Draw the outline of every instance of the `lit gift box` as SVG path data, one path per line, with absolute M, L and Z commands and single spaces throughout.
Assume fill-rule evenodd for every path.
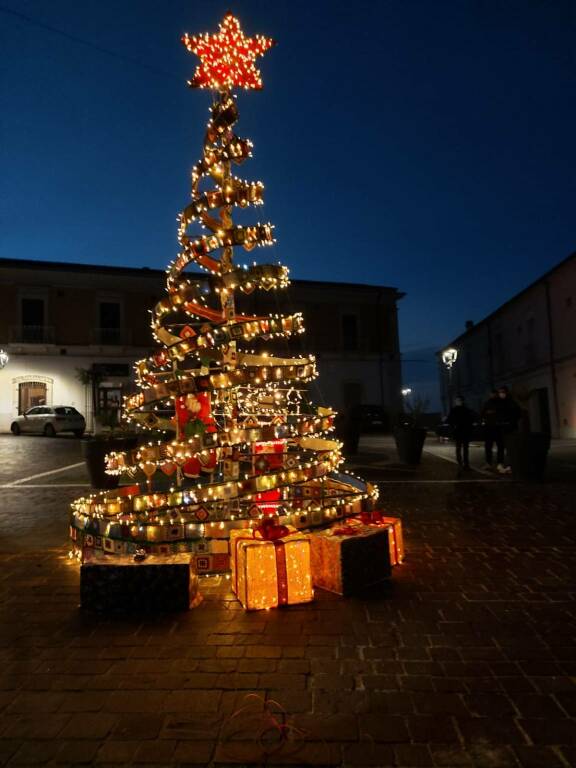
M 267 519 L 255 531 L 230 530 L 230 544 L 232 579 L 233 590 L 245 609 L 256 610 L 308 602 L 313 599 L 313 594 L 310 561 L 310 541 L 307 535 L 293 532 L 287 527 L 274 524 L 271 519 Z
M 310 534 L 313 585 L 343 595 L 357 594 L 367 587 L 378 583 L 388 578 L 391 572 L 389 534 L 389 527 L 366 526 L 357 523 L 353 524 L 339 524 L 329 529 Z
M 390 517 L 386 517 L 380 511 L 376 510 L 375 511 L 362 513 L 359 519 L 364 525 L 368 525 L 387 528 L 390 529 L 389 541 L 390 545 L 390 559 L 391 565 L 397 565 L 402 563 L 404 558 L 404 549 L 402 527 L 400 518 Z

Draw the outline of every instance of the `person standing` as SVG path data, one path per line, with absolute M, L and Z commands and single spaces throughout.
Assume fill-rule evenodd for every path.
M 498 398 L 496 402 L 496 415 L 497 426 L 500 434 L 501 448 L 498 454 L 497 469 L 500 473 L 511 473 L 511 468 L 504 463 L 504 450 L 505 436 L 514 432 L 517 430 L 521 415 L 521 410 L 517 403 L 513 399 L 507 386 L 502 386 L 498 388 Z
M 469 445 L 472 434 L 473 425 L 475 421 L 475 413 L 465 405 L 464 398 L 458 395 L 455 399 L 455 404 L 448 415 L 447 422 L 451 426 L 456 446 L 456 458 L 459 466 L 465 469 L 469 469 Z
M 499 401 L 498 390 L 495 389 L 491 391 L 489 398 L 485 403 L 481 412 L 481 419 L 484 431 L 485 464 L 483 469 L 492 469 L 493 465 L 493 448 L 496 444 L 497 456 L 497 465 L 503 464 L 504 452 L 504 446 L 502 433 L 498 425 L 498 411 Z

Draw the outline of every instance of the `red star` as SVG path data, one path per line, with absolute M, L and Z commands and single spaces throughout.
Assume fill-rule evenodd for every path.
M 237 86 L 247 89 L 262 89 L 262 82 L 259 70 L 255 66 L 256 57 L 262 55 L 276 43 L 273 39 L 258 35 L 252 38 L 245 37 L 237 18 L 228 12 L 220 25 L 218 33 L 190 36 L 186 33 L 181 40 L 188 50 L 198 55 L 201 61 L 189 85 L 193 87 L 227 90 Z

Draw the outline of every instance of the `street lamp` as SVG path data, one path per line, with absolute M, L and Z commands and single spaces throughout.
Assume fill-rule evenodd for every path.
M 401 393 L 403 397 L 407 397 L 412 393 L 412 389 L 410 388 L 403 388 L 401 391 Z
M 441 355 L 442 362 L 446 368 L 448 373 L 448 405 L 451 406 L 452 402 L 452 369 L 458 357 L 458 350 L 454 348 L 446 348 Z
M 9 356 L 8 354 L 5 350 L 0 348 L 0 370 L 4 368 L 8 363 L 9 361 Z
M 454 348 L 448 348 L 442 352 L 442 361 L 448 370 L 450 372 L 458 357 L 458 350 Z

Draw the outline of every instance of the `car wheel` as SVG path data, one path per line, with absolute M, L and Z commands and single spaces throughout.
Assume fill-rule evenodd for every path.
M 84 430 L 82 429 L 77 429 L 79 430 L 74 430 L 74 434 L 77 438 L 81 438 L 83 436 L 84 432 Z
M 47 424 L 44 429 L 44 435 L 47 437 L 54 437 L 56 433 L 54 428 L 52 424 Z
M 14 436 L 17 436 L 21 434 L 21 430 L 19 425 L 17 424 L 19 423 L 13 423 L 11 426 L 11 431 Z

